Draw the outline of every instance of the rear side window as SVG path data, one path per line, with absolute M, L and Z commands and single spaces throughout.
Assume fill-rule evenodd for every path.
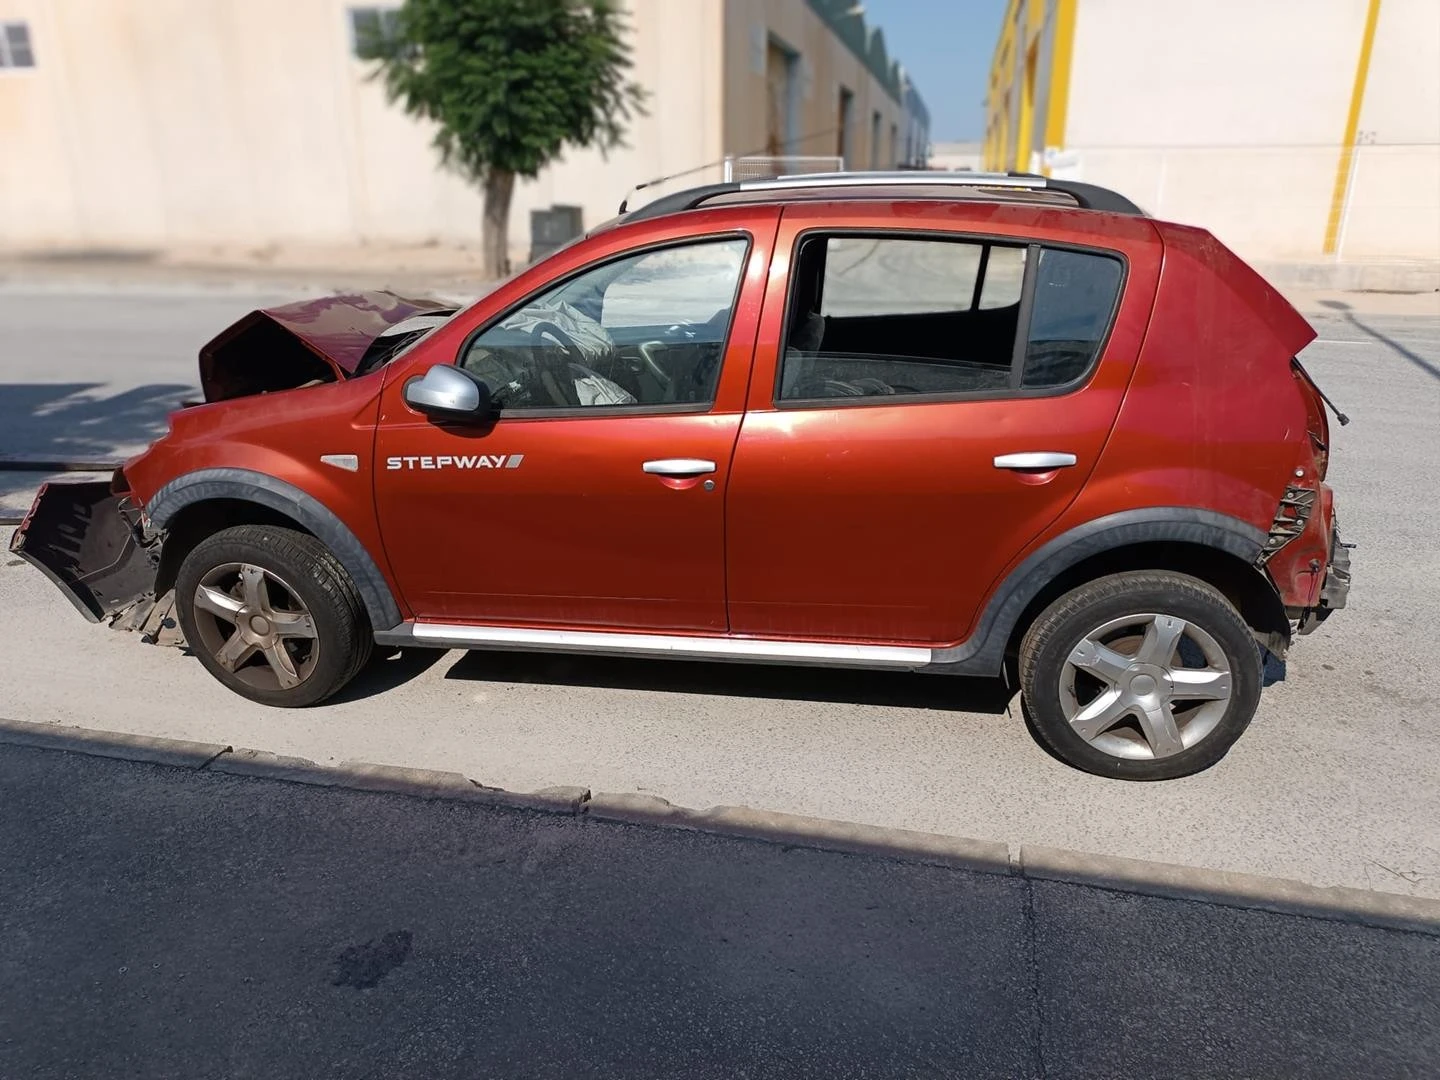
M 780 401 L 847 400 L 893 396 L 986 394 L 1053 389 L 1076 382 L 1093 367 L 1113 315 L 1124 268 L 1117 258 L 1092 253 L 1030 245 L 920 237 L 839 235 L 806 237 L 795 261 L 778 397 Z

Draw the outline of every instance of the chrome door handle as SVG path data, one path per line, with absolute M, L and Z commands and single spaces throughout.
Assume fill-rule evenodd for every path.
M 644 473 L 665 476 L 693 476 L 716 472 L 716 462 L 700 459 L 677 458 L 645 461 L 642 466 Z
M 1002 469 L 1029 470 L 1042 470 L 1073 466 L 1077 464 L 1077 456 L 1071 453 L 1034 451 L 1008 454 L 996 456 L 993 460 L 994 467 Z

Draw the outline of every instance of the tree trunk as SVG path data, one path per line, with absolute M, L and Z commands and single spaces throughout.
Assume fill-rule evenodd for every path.
M 482 243 L 483 269 L 489 280 L 499 279 L 509 274 L 508 243 L 508 219 L 515 178 L 513 173 L 491 169 L 487 172 L 484 188 Z

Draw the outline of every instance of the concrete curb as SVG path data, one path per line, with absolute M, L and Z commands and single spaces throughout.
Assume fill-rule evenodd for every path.
M 575 815 L 589 794 L 586 789 L 577 787 L 551 787 L 532 793 L 511 792 L 479 784 L 460 773 L 347 761 L 334 766 L 318 764 L 302 758 L 280 756 L 268 752 L 241 748 L 222 755 L 209 764 L 209 771 L 313 785 L 399 794 L 430 799 L 443 799 Z
M 354 762 L 331 766 L 257 750 L 0 718 L 0 743 L 303 784 L 464 802 L 590 818 L 596 821 L 662 829 L 683 829 L 775 844 L 924 863 L 977 872 L 1332 921 L 1440 937 L 1440 900 L 1347 888 L 1315 886 L 1291 880 L 1083 853 L 1025 844 L 1013 856 L 1007 844 L 728 806 L 694 810 L 645 794 L 592 793 L 584 787 L 558 786 L 526 794 L 485 786 L 458 773 Z
M 1048 847 L 1025 845 L 1020 848 L 1017 869 L 1026 878 L 1231 907 L 1354 923 L 1380 928 L 1420 932 L 1440 937 L 1440 900 L 1342 887 L 1322 887 L 1285 879 L 1107 856 L 1099 856 Z
M 749 838 L 771 843 L 858 854 L 895 858 L 994 874 L 1010 874 L 1012 870 L 1007 844 L 788 814 L 737 806 L 721 806 L 700 810 L 678 806 L 654 795 L 594 793 L 584 807 L 585 816 L 599 820 L 682 829 Z
M 0 743 L 4 744 L 63 751 L 198 770 L 232 749 L 228 745 L 186 741 L 72 727 L 55 724 L 26 722 L 0 718 Z

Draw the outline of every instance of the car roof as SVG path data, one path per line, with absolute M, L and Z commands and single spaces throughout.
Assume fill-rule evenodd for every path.
M 783 203 L 825 199 L 918 199 L 1041 204 L 1135 216 L 1148 216 L 1125 196 L 1096 185 L 1017 172 L 997 173 L 909 170 L 892 172 L 841 172 L 783 176 L 709 184 L 665 195 L 630 212 L 624 210 L 612 224 L 621 224 L 706 208 L 749 203 Z

